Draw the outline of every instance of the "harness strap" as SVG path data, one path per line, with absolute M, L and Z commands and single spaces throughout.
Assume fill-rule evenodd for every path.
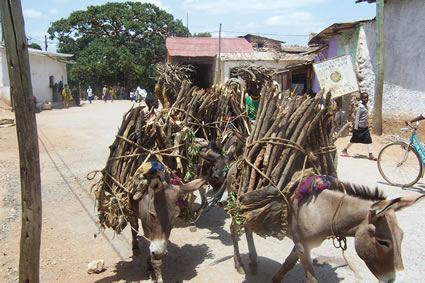
M 345 236 L 341 236 L 337 235 L 339 234 L 337 230 L 338 223 L 338 219 L 341 211 L 342 205 L 346 195 L 346 191 L 344 186 L 343 185 L 344 193 L 339 202 L 336 210 L 332 219 L 331 226 L 332 238 L 333 244 L 335 248 L 341 248 L 342 254 L 343 257 L 347 265 L 351 270 L 354 273 L 356 273 L 352 266 L 350 264 L 345 256 L 345 252 L 347 249 L 347 240 Z

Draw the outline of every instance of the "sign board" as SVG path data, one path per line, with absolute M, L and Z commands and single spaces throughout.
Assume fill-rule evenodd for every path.
M 331 91 L 332 99 L 352 92 L 359 91 L 359 88 L 355 71 L 354 70 L 350 55 L 343 55 L 320 62 L 312 64 L 317 78 L 321 88 L 324 88 Z

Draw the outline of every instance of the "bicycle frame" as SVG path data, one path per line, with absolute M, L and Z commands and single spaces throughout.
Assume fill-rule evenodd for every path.
M 409 141 L 409 146 L 412 145 L 418 153 L 421 159 L 423 165 L 425 166 L 425 152 L 418 139 L 416 135 L 416 128 L 414 128 L 412 132 L 412 134 Z

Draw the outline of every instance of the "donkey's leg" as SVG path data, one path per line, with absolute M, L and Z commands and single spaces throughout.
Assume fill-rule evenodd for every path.
M 306 282 L 309 283 L 317 283 L 320 281 L 318 281 L 314 272 L 310 253 L 310 248 L 305 245 L 300 241 L 294 239 L 295 247 L 297 251 L 298 256 L 302 263 L 306 278 Z
M 251 230 L 247 229 L 245 229 L 246 239 L 247 239 L 249 254 L 250 262 L 249 266 L 250 265 L 251 272 L 255 274 L 257 270 L 257 254 L 253 238 L 253 234 Z
M 137 237 L 139 225 L 138 224 L 138 218 L 136 217 L 130 217 L 129 220 L 131 226 L 132 242 L 132 248 L 133 256 L 137 256 L 140 255 L 140 251 L 139 249 Z
M 232 222 L 230 226 L 231 235 L 234 249 L 234 261 L 236 270 L 241 274 L 245 274 L 245 269 L 242 263 L 242 262 L 239 251 L 238 240 L 239 239 L 237 230 L 236 229 L 235 224 Z
M 292 269 L 295 265 L 298 260 L 298 256 L 297 251 L 295 246 L 294 246 L 291 252 L 285 260 L 278 272 L 273 276 L 272 282 L 275 283 L 280 283 L 288 271 Z
M 156 260 L 152 258 L 151 259 L 151 265 L 153 269 L 155 274 L 156 280 L 157 283 L 163 283 L 162 275 L 161 270 L 162 260 Z
M 195 218 L 194 222 L 196 222 L 200 217 L 202 213 L 206 207 L 208 203 L 207 204 L 206 191 L 204 187 L 203 187 L 199 189 L 199 193 L 201 198 L 201 202 L 200 206 L 195 212 Z

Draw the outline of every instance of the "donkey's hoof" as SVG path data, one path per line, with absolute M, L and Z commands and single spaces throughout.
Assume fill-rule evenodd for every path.
M 196 226 L 192 226 L 189 228 L 190 232 L 196 232 L 197 231 L 197 227 Z

